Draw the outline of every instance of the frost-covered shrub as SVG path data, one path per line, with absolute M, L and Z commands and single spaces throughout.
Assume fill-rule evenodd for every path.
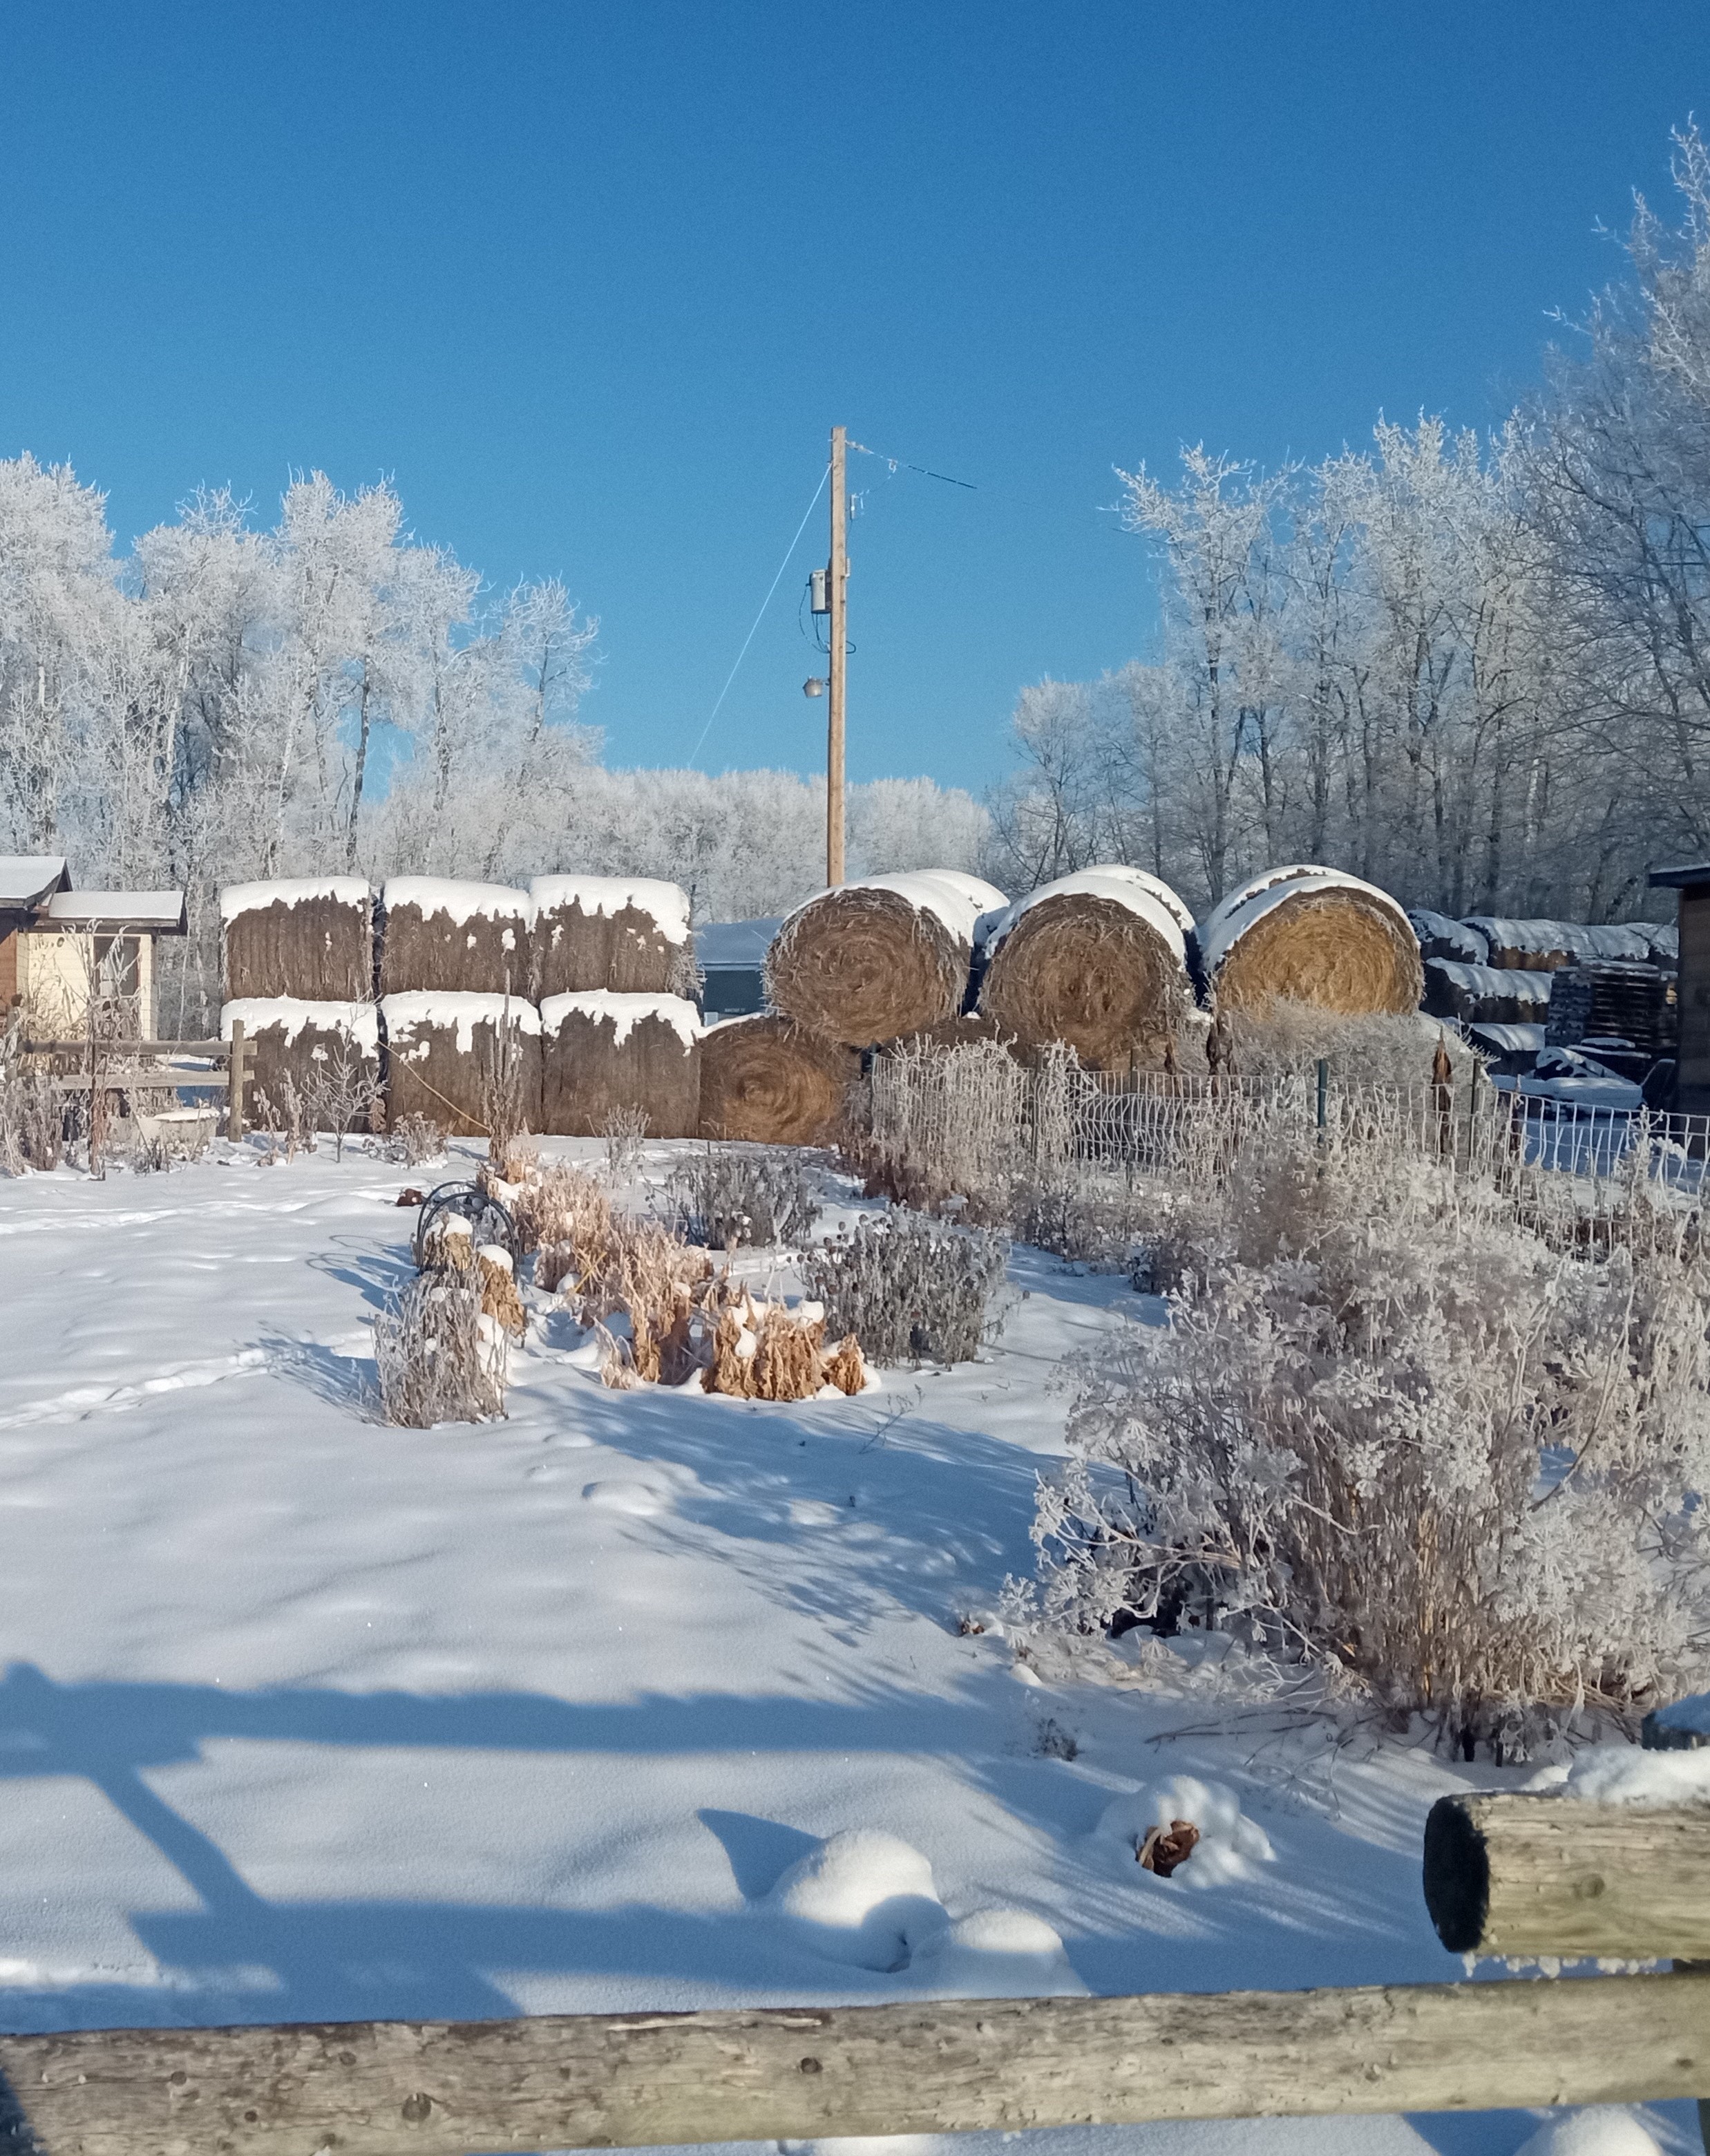
M 879 1217 L 865 1217 L 809 1253 L 801 1268 L 811 1294 L 825 1304 L 828 1336 L 855 1335 L 869 1360 L 883 1365 L 927 1361 L 946 1364 L 971 1360 L 1001 1326 L 1002 1311 L 996 1300 L 1006 1271 L 1007 1247 L 1001 1240 L 979 1229 L 960 1228 L 909 1211 L 894 1210 Z
M 439 1124 L 424 1114 L 412 1112 L 394 1118 L 385 1135 L 366 1141 L 364 1149 L 369 1157 L 393 1164 L 413 1167 L 443 1158 L 446 1147 L 446 1132 Z
M 799 1159 L 792 1153 L 711 1146 L 682 1163 L 671 1177 L 669 1190 L 689 1240 L 716 1249 L 731 1250 L 742 1245 L 793 1246 L 800 1245 L 821 1210 L 820 1202 Z
M 1123 1610 L 1158 1628 L 1216 1627 L 1276 1656 L 1332 1666 L 1391 1709 L 1432 1715 L 1446 1741 L 1523 1755 L 1549 1718 L 1594 1705 L 1625 1711 L 1704 1681 L 1710 1647 L 1706 1512 L 1696 1499 L 1710 1474 L 1710 1268 L 1695 1240 L 1563 1251 L 1443 1167 L 1360 1146 L 1321 1147 L 1273 1137 L 1239 1158 L 1221 1195 L 1182 1207 L 1171 1233 L 1172 1317 L 1167 1330 L 1135 1327 L 1086 1378 L 1070 1420 L 1071 1466 L 1042 1487 L 1035 1526 L 1046 1611 L 1076 1630 L 1105 1627 Z
M 1456 1029 L 1416 1013 L 1402 1015 L 1339 1013 L 1286 998 L 1276 998 L 1257 1009 L 1233 1013 L 1230 1022 L 1235 1071 L 1245 1077 L 1281 1076 L 1312 1070 L 1320 1059 L 1329 1064 L 1332 1084 L 1355 1082 L 1415 1091 L 1430 1083 L 1434 1055 L 1440 1040 L 1446 1049 L 1456 1082 L 1464 1081 L 1479 1060 Z
M 424 1271 L 393 1296 L 373 1323 L 382 1417 L 392 1424 L 424 1429 L 445 1422 L 480 1420 L 504 1414 L 506 1340 L 496 1319 L 482 1315 L 483 1283 L 475 1270 L 451 1268 Z

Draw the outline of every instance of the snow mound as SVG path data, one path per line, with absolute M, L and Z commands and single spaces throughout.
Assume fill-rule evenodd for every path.
M 1523 2143 L 1515 2156 L 1661 2156 L 1658 2143 L 1628 2110 L 1612 2107 L 1599 2107 L 1582 2110 L 1547 2123 Z
M 1227 1784 L 1176 1775 L 1113 1799 L 1106 1808 L 1094 1832 L 1097 1838 L 1115 1844 L 1131 1868 L 1137 1873 L 1137 1851 L 1153 1825 L 1168 1829 L 1176 1819 L 1189 1821 L 1199 1829 L 1200 1839 L 1189 1856 L 1171 1876 L 1171 1882 L 1204 1888 L 1255 1877 L 1254 1866 L 1273 1861 L 1275 1852 L 1264 1830 L 1243 1814 L 1238 1796 Z
M 915 1950 L 947 1925 L 927 1859 L 911 1845 L 885 1832 L 860 1828 L 835 1834 L 785 1871 L 772 1889 L 767 1901 L 814 1951 L 830 1959 L 887 1973 L 906 1967 Z
M 911 1973 L 918 1973 L 928 1996 L 978 1998 L 1087 1995 L 1087 1989 L 1071 1968 L 1059 1933 L 1043 1919 L 1019 1909 L 1001 1907 L 979 1911 L 958 1919 L 922 1941 L 910 1960 Z
M 608 1480 L 589 1482 L 582 1492 L 584 1500 L 595 1507 L 635 1517 L 653 1517 L 667 1509 L 669 1500 L 667 1493 L 650 1484 L 634 1480 Z
M 1564 1795 L 1582 1800 L 1616 1804 L 1672 1804 L 1710 1803 L 1710 1748 L 1652 1751 L 1623 1743 L 1605 1743 L 1587 1748 L 1578 1755 L 1566 1777 L 1557 1785 Z
M 224 886 L 219 891 L 219 909 L 222 922 L 229 922 L 248 911 L 264 910 L 277 901 L 290 908 L 300 902 L 327 898 L 354 907 L 367 903 L 371 889 L 364 878 L 331 876 L 257 880 Z
M 594 914 L 610 918 L 629 908 L 649 916 L 667 942 L 681 944 L 690 935 L 691 901 L 682 887 L 660 880 L 563 875 L 535 877 L 528 886 L 531 917 L 537 921 L 544 914 L 576 903 L 585 917 Z
M 610 1022 L 615 1029 L 614 1046 L 621 1046 L 637 1022 L 655 1018 L 674 1028 L 687 1052 L 704 1032 L 696 1005 L 674 995 L 597 990 L 555 995 L 543 999 L 539 1010 L 545 1034 L 556 1039 L 567 1017 L 577 1013 L 598 1023 Z

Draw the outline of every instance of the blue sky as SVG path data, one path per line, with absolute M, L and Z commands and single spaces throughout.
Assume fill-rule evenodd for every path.
M 53 3 L 0 13 L 0 452 L 64 459 L 105 490 L 121 545 L 200 483 L 233 485 L 270 518 L 290 472 L 319 465 L 346 489 L 389 475 L 419 536 L 449 545 L 496 583 L 557 573 L 603 621 L 601 684 L 588 706 L 616 763 L 686 760 L 816 482 L 834 419 L 873 447 L 977 483 L 973 493 L 855 461 L 864 508 L 852 528 L 850 769 L 982 784 L 1001 767 L 1006 717 L 1025 680 L 1096 673 L 1143 648 L 1152 611 L 1144 550 L 1115 528 L 1113 464 L 1168 466 L 1184 440 L 1274 463 L 1363 440 L 1379 410 L 1488 426 L 1535 376 L 1549 316 L 1615 274 L 1631 187 L 1666 195 L 1668 128 L 1710 105 L 1710 14 L 1698 0 L 1340 5 L 1304 0 L 879 5 L 465 4 Z M 824 546 L 817 515 L 701 755 L 705 765 L 814 763 L 824 715 L 799 690 L 818 663 L 798 629 L 799 587 Z

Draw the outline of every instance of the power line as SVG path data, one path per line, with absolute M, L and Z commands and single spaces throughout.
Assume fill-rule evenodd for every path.
M 850 441 L 847 446 L 863 454 L 876 456 L 886 464 L 893 475 L 901 468 L 969 490 L 979 490 L 975 484 L 939 473 L 890 455 L 886 453 L 875 451 L 859 443 Z
M 691 764 L 698 755 L 750 646 L 753 638 L 826 485 L 830 468 L 828 461 L 813 496 L 782 561 L 717 699 L 690 757 Z

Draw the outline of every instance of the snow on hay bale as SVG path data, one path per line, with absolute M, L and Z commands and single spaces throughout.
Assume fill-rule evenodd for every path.
M 1551 998 L 1552 974 L 1543 972 L 1466 963 L 1435 957 L 1425 961 L 1424 1008 L 1430 1015 L 1465 1023 L 1538 1024 L 1544 1022 Z
M 366 881 L 352 876 L 260 880 L 226 886 L 219 893 L 224 988 L 228 998 L 351 1003 L 369 999 L 373 991 L 373 948 L 371 891 Z
M 413 876 L 388 878 L 383 887 L 379 985 L 383 997 L 408 993 L 443 993 L 530 997 L 532 992 L 529 896 L 521 890 L 490 884 Z
M 1649 962 L 1653 957 L 1652 937 L 1657 932 L 1648 924 L 1589 925 L 1546 919 L 1517 919 L 1482 916 L 1469 917 L 1465 925 L 1483 935 L 1489 948 L 1489 964 L 1497 968 L 1548 972 L 1597 959 Z
M 696 987 L 695 955 L 690 930 L 690 900 L 680 886 L 663 880 L 587 875 L 553 875 L 535 878 L 529 888 L 537 992 L 542 1002 L 558 996 L 600 991 L 624 993 L 689 995 Z
M 701 1043 L 701 1136 L 706 1139 L 812 1146 L 827 1142 L 842 1119 L 846 1093 L 860 1075 L 860 1055 L 839 1044 L 811 1034 L 787 1018 L 765 1013 L 732 1019 L 708 1029 Z
M 700 1017 L 695 1004 L 670 994 L 624 993 L 599 991 L 547 997 L 539 1009 L 542 1031 L 542 1127 L 551 1135 L 584 1137 L 600 1135 L 615 1111 L 639 1109 L 646 1115 L 648 1136 L 660 1138 L 695 1137 L 700 1126 Z
M 1386 893 L 1344 872 L 1312 864 L 1270 870 L 1225 896 L 1198 931 L 1202 963 L 1217 1002 L 1230 1009 L 1254 1009 L 1270 1000 L 1285 999 L 1348 1014 L 1400 1014 L 1417 1009 L 1424 988 L 1418 939 L 1404 909 Z
M 1028 1050 L 1056 1040 L 1067 1042 L 1088 1067 L 1107 1068 L 1134 1054 L 1158 1061 L 1194 1001 L 1185 951 L 1192 916 L 1174 891 L 1144 870 L 1107 865 L 1063 877 L 1014 903 L 986 932 L 988 961 L 980 991 L 980 1011 Z
M 773 1005 L 812 1033 L 850 1047 L 860 1048 L 938 1024 L 959 1012 L 967 991 L 976 926 L 982 915 L 1008 905 L 1003 894 L 975 877 L 957 871 L 933 870 L 875 877 L 823 891 L 788 916 L 767 957 L 768 996 Z
M 387 1100 L 388 1122 L 408 1114 L 423 1115 L 458 1137 L 486 1132 L 486 1095 L 506 1024 L 514 1028 L 521 1052 L 522 1111 L 529 1127 L 539 1127 L 541 1091 L 541 1018 L 531 1003 L 495 993 L 412 992 L 384 996 L 378 1008 L 387 1046 Z
M 367 1127 L 367 1116 L 352 1114 L 351 1089 L 334 1083 L 342 1076 L 378 1076 L 378 1015 L 372 1002 L 248 998 L 226 1001 L 220 1012 L 220 1038 L 229 1041 L 236 1022 L 244 1024 L 246 1044 L 246 1071 L 254 1086 L 249 1096 L 252 1105 L 264 1093 L 275 1111 L 283 1115 L 292 1091 L 300 1102 L 331 1111 L 336 1093 L 344 1092 L 349 1127 Z

